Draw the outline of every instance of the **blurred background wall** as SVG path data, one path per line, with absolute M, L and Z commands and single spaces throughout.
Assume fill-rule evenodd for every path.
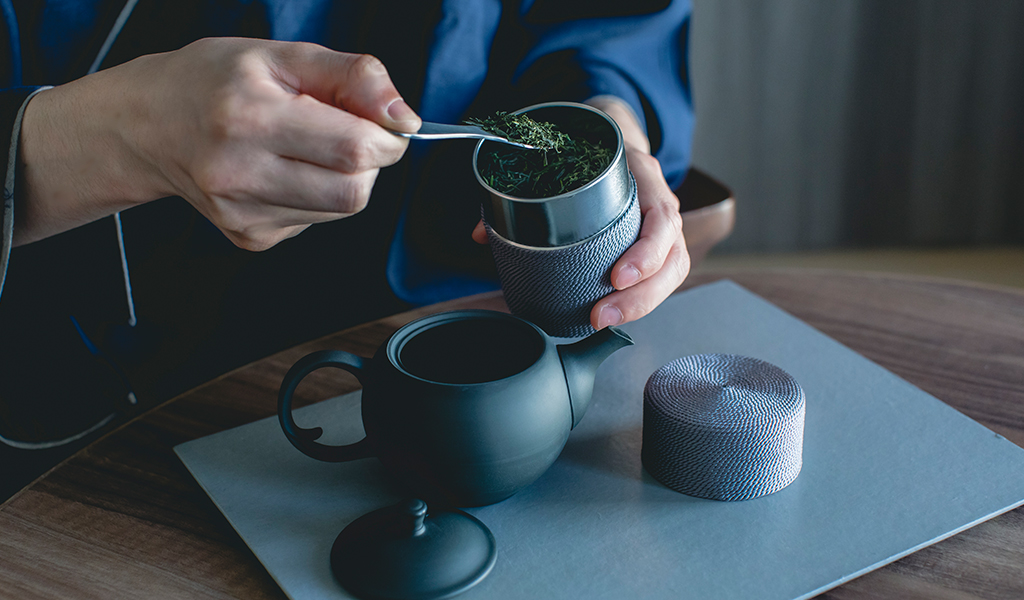
M 696 0 L 690 42 L 692 76 L 698 122 L 694 143 L 694 163 L 731 186 L 738 200 L 736 229 L 715 253 L 776 252 L 838 248 L 1024 245 L 1024 1 L 1018 0 Z

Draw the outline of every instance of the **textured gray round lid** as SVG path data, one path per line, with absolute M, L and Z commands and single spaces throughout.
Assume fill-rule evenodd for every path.
M 780 490 L 795 480 L 801 469 L 805 402 L 804 393 L 795 379 L 779 367 L 755 358 L 724 354 L 703 354 L 677 359 L 663 366 L 650 377 L 644 390 L 643 463 L 650 474 L 663 484 L 684 494 L 718 500 L 746 500 Z

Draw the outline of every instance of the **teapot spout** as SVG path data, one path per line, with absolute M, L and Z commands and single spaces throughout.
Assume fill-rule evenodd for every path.
M 591 401 L 595 377 L 597 369 L 611 354 L 620 349 L 635 344 L 630 336 L 617 327 L 609 326 L 581 340 L 570 344 L 557 346 L 558 351 L 564 371 L 569 391 L 573 429 L 581 421 Z

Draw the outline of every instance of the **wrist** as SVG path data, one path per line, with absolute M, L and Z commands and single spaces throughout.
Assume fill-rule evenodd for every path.
M 131 90 L 119 85 L 118 77 L 105 71 L 38 93 L 25 108 L 19 142 L 18 157 L 20 169 L 16 189 L 14 245 L 29 243 L 61 232 L 166 195 L 159 176 L 134 152 L 129 139 L 133 116 L 139 114 Z

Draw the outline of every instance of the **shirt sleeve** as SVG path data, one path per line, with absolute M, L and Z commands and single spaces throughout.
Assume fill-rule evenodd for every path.
M 518 18 L 519 35 L 506 35 L 503 41 L 521 44 L 526 49 L 512 68 L 510 81 L 527 95 L 549 95 L 536 101 L 563 99 L 584 100 L 593 96 L 610 95 L 622 99 L 631 107 L 648 134 L 653 152 L 660 162 L 671 187 L 677 188 L 689 167 L 694 120 L 688 68 L 688 39 L 691 8 L 690 0 L 632 0 L 627 3 L 595 0 L 582 8 L 580 3 L 566 3 L 553 0 L 535 0 L 520 3 Z
M 6 159 L 2 164 L 6 166 L 4 181 L 2 222 L 0 232 L 0 296 L 2 294 L 13 238 L 15 188 L 17 171 L 17 153 L 20 135 L 21 123 L 25 108 L 34 95 L 50 87 L 20 87 L 0 91 L 0 146 L 7 148 Z

